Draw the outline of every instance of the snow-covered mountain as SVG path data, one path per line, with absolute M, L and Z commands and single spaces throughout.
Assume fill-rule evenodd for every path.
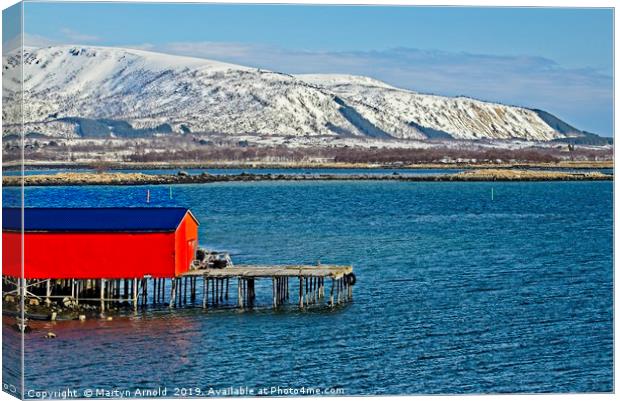
M 344 75 L 293 75 L 196 58 L 183 57 L 130 49 L 99 47 L 59 46 L 25 50 L 23 60 L 24 94 L 24 120 L 28 131 L 53 136 L 116 136 L 161 133 L 219 133 L 235 135 L 254 134 L 265 136 L 318 136 L 322 137 L 425 140 L 429 138 L 474 139 L 478 138 L 547 141 L 568 136 L 581 136 L 581 132 L 551 115 L 542 111 L 487 102 L 461 97 L 455 98 L 429 95 L 401 89 L 367 77 Z M 19 123 L 19 80 L 3 79 L 5 134 L 10 133 L 11 124 Z M 3 73 L 7 78 L 17 73 L 21 63 L 21 55 L 3 56 Z

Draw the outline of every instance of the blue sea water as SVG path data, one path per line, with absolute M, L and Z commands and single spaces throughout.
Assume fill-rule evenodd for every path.
M 112 388 L 132 390 L 166 385 L 171 395 L 175 388 L 201 389 L 233 387 L 340 388 L 346 395 L 541 392 L 613 392 L 613 184 L 609 182 L 520 182 L 510 183 L 331 181 L 327 182 L 267 182 L 184 185 L 168 186 L 26 187 L 26 206 L 145 206 L 146 190 L 151 189 L 151 206 L 179 205 L 191 208 L 200 221 L 200 244 L 205 247 L 231 251 L 236 263 L 328 263 L 353 264 L 358 278 L 352 303 L 335 308 L 274 311 L 267 307 L 253 311 L 153 310 L 108 321 L 36 323 L 25 338 L 25 390 Z M 3 188 L 4 205 L 19 201 L 16 189 Z M 59 335 L 54 341 L 43 338 L 48 330 Z

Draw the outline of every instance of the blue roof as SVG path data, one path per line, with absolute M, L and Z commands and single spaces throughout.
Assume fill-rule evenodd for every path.
M 83 232 L 152 232 L 175 231 L 185 215 L 190 211 L 186 208 L 155 208 L 24 208 L 24 231 Z M 12 231 L 21 231 L 21 208 L 2 208 L 2 222 L 3 230 Z M 190 212 L 190 216 L 196 220 Z

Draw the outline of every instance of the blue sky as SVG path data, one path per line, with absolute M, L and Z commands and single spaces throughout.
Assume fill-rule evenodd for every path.
M 62 43 L 133 47 L 215 59 L 294 73 L 326 72 L 370 75 L 400 87 L 445 95 L 463 95 L 548 110 L 579 128 L 609 136 L 613 133 L 613 11 L 609 9 L 421 7 L 241 5 L 84 3 L 32 3 L 25 4 L 25 28 L 27 44 L 40 45 Z M 4 30 L 3 41 L 11 36 Z

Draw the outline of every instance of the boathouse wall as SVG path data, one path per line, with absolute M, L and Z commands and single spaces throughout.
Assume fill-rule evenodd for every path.
M 175 257 L 175 276 L 178 276 L 188 271 L 191 264 L 195 257 L 198 246 L 198 223 L 193 219 L 189 218 L 185 218 L 180 223 L 175 233 L 174 253 Z
M 35 230 L 25 230 L 24 235 L 24 279 L 120 279 L 141 278 L 150 276 L 156 278 L 171 278 L 181 275 L 189 270 L 198 245 L 198 222 L 186 208 L 183 213 L 175 212 L 179 217 L 176 223 L 167 216 L 170 227 L 150 228 L 146 231 L 140 231 L 135 227 L 92 231 L 72 231 L 54 230 L 48 231 L 39 227 Z M 11 250 L 20 249 L 21 232 L 3 228 L 3 251 L 2 255 L 3 275 L 14 277 L 21 277 L 21 255 Z M 140 210 L 141 218 L 156 218 L 166 211 L 150 214 Z M 89 223 L 83 223 L 87 228 Z

